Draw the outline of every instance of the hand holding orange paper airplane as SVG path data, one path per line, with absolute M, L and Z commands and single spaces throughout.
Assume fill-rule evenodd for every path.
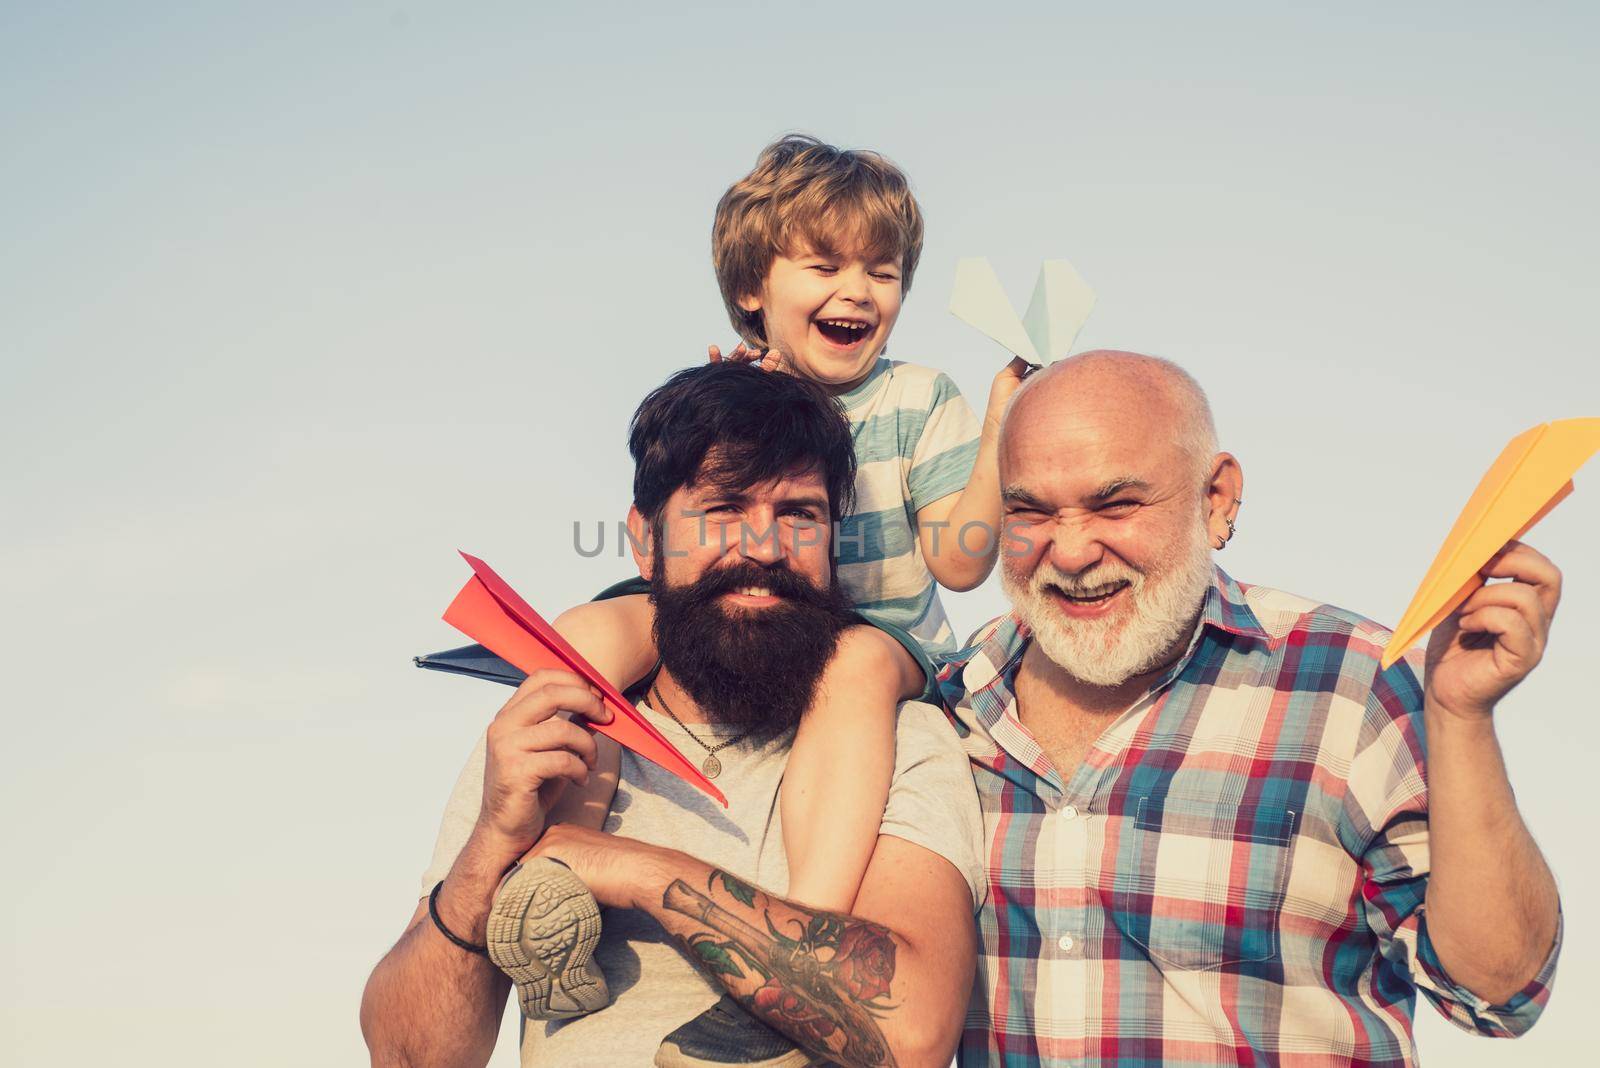
M 690 782 L 726 807 L 726 798 L 710 781 L 484 561 L 463 552 L 462 556 L 475 572 L 444 613 L 444 620 L 514 666 L 530 674 L 543 668 L 575 672 L 597 689 L 615 717 L 609 724 L 584 723 L 589 727 Z
M 1455 523 L 1392 636 L 1382 658 L 1382 668 L 1391 667 L 1420 636 L 1438 625 L 1484 583 L 1479 571 L 1509 541 L 1519 539 L 1573 491 L 1572 475 L 1600 448 L 1600 418 L 1561 420 L 1535 427 L 1512 439 L 1485 475 Z

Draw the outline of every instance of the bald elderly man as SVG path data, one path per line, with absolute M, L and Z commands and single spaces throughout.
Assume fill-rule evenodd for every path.
M 1533 549 L 1513 542 L 1483 570 L 1494 579 L 1434 633 L 1428 648 L 1380 671 L 1387 630 L 1342 609 L 1230 578 L 1211 558 L 1230 541 L 1244 493 L 1240 462 L 1219 449 L 1204 392 L 1181 368 L 1147 356 L 1100 351 L 1058 363 L 1029 380 L 1014 399 L 1001 432 L 1000 467 L 1007 522 L 1002 581 L 1014 610 L 983 627 L 942 680 L 985 807 L 989 893 L 980 914 L 980 972 L 963 1039 L 961 1065 L 1413 1065 L 1412 1020 L 1418 988 L 1456 1024 L 1486 1035 L 1515 1036 L 1533 1024 L 1547 998 L 1560 942 L 1558 896 L 1550 873 L 1518 813 L 1494 735 L 1494 706 L 1540 659 L 1559 596 L 1560 572 Z

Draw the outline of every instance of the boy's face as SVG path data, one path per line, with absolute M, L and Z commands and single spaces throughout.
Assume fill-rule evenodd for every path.
M 792 256 L 776 255 L 760 293 L 739 301 L 744 310 L 762 313 L 769 345 L 784 356 L 786 367 L 797 374 L 841 392 L 863 381 L 884 347 L 900 310 L 902 295 L 901 265 L 898 261 L 870 262 L 855 254 L 832 256 L 802 248 Z

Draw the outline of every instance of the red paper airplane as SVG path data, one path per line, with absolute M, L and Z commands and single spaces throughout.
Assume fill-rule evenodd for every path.
M 526 673 L 547 669 L 565 670 L 580 675 L 599 691 L 614 717 L 610 723 L 598 724 L 579 717 L 577 722 L 610 738 L 639 755 L 682 777 L 727 808 L 725 796 L 484 561 L 463 552 L 463 557 L 475 573 L 448 607 L 442 619 Z

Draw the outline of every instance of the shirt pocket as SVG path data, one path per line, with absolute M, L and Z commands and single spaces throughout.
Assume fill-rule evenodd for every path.
M 1140 796 L 1119 851 L 1111 898 L 1112 918 L 1117 927 L 1159 964 L 1183 970 L 1201 970 L 1272 959 L 1278 955 L 1279 913 L 1283 903 L 1298 814 L 1280 806 L 1219 804 L 1216 799 L 1170 795 Z

